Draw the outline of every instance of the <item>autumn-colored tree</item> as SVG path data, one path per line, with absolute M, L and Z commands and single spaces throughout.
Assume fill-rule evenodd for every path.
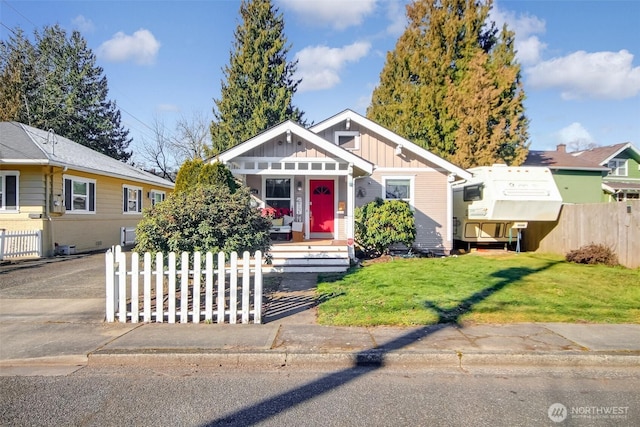
M 524 92 L 522 87 L 520 66 L 515 59 L 513 35 L 506 26 L 499 33 L 488 17 L 493 1 L 480 2 L 473 0 L 418 0 L 407 6 L 408 26 L 397 42 L 394 51 L 388 53 L 385 65 L 381 73 L 379 86 L 374 90 L 371 104 L 367 111 L 369 118 L 425 148 L 463 167 L 468 167 L 502 162 L 517 165 L 523 162 L 528 151 L 528 121 L 524 113 Z
M 300 80 L 294 80 L 294 74 L 298 62 L 287 62 L 288 45 L 284 33 L 284 21 L 282 16 L 269 0 L 243 0 L 240 7 L 241 22 L 234 32 L 235 39 L 230 56 L 230 63 L 225 67 L 220 99 L 215 99 L 214 118 L 211 127 L 212 147 L 209 154 L 215 155 L 242 142 L 279 123 L 288 119 L 298 122 L 302 120 L 303 112 L 293 106 L 292 99 Z

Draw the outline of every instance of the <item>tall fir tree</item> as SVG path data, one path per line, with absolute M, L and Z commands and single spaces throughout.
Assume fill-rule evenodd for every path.
M 215 99 L 214 118 L 211 127 L 212 147 L 209 154 L 215 155 L 287 119 L 298 122 L 302 121 L 303 112 L 294 106 L 292 100 L 300 81 L 294 78 L 297 62 L 287 62 L 287 54 L 290 49 L 284 33 L 284 22 L 282 14 L 272 4 L 270 0 L 243 0 L 240 7 L 241 22 L 235 30 L 233 47 L 230 53 L 230 62 L 224 69 L 224 79 L 221 83 L 221 98 Z
M 35 32 L 35 40 L 32 44 L 20 30 L 13 31 L 14 37 L 1 42 L 0 48 L 7 61 L 0 62 L 0 94 L 9 94 L 0 104 L 0 117 L 4 120 L 14 120 L 47 130 L 52 129 L 56 133 L 118 160 L 127 161 L 132 153 L 127 150 L 131 140 L 128 136 L 129 131 L 122 126 L 120 112 L 113 101 L 108 100 L 108 83 L 102 68 L 96 65 L 96 58 L 79 32 L 74 30 L 69 37 L 61 26 L 55 25 Z
M 522 86 L 520 65 L 516 62 L 512 34 L 505 26 L 499 35 L 494 23 L 487 20 L 493 0 L 417 0 L 407 7 L 408 26 L 397 42 L 394 51 L 389 52 L 366 116 L 431 151 L 463 167 L 469 167 L 500 162 L 516 165 L 523 163 L 528 151 L 528 121 L 524 113 L 524 91 Z

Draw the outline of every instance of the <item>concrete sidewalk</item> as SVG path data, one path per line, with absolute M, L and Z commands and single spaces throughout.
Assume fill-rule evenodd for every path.
M 313 297 L 314 275 L 283 275 L 279 291 L 271 296 L 263 325 L 173 324 L 108 324 L 104 322 L 104 298 L 97 298 L 104 286 L 100 277 L 78 274 L 85 285 L 83 293 L 68 283 L 58 289 L 48 283 L 45 296 L 40 282 L 31 289 L 21 274 L 19 286 L 5 285 L 12 276 L 3 274 L 0 292 L 0 375 L 64 375 L 86 366 L 149 365 L 154 366 L 184 364 L 224 368 L 251 367 L 266 369 L 286 367 L 345 368 L 360 365 L 390 366 L 401 368 L 421 367 L 524 366 L 580 367 L 585 366 L 640 368 L 640 325 L 563 324 L 553 323 L 491 324 L 465 325 L 445 324 L 411 328 L 391 327 L 330 327 L 316 324 Z M 88 259 L 86 266 L 76 268 L 76 273 L 95 268 Z M 44 282 L 48 272 L 36 270 Z

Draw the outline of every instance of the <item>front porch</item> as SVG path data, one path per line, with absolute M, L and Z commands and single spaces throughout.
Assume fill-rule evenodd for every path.
M 298 242 L 290 241 L 274 241 L 269 254 L 271 257 L 271 264 L 264 265 L 263 272 L 293 273 L 296 272 L 311 272 L 315 273 L 324 272 L 344 272 L 349 268 L 350 262 L 349 247 L 346 240 L 320 239 L 310 239 Z

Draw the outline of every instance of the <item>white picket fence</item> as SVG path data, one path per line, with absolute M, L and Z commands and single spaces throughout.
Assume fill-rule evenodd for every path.
M 262 270 L 262 253 L 258 250 L 252 259 L 249 252 L 244 252 L 241 260 L 234 251 L 227 261 L 223 252 L 217 253 L 217 264 L 214 264 L 214 254 L 209 252 L 203 256 L 200 252 L 193 253 L 193 265 L 189 264 L 190 254 L 183 251 L 178 268 L 176 253 L 170 252 L 165 266 L 163 253 L 156 254 L 154 264 L 150 253 L 145 253 L 141 258 L 137 252 L 131 252 L 129 261 L 126 253 L 118 245 L 106 252 L 106 322 L 137 322 L 198 323 L 202 321 L 209 323 L 261 323 L 263 279 Z
M 8 231 L 4 229 L 0 229 L 0 261 L 10 257 L 42 257 L 42 234 L 41 230 L 13 231 Z

